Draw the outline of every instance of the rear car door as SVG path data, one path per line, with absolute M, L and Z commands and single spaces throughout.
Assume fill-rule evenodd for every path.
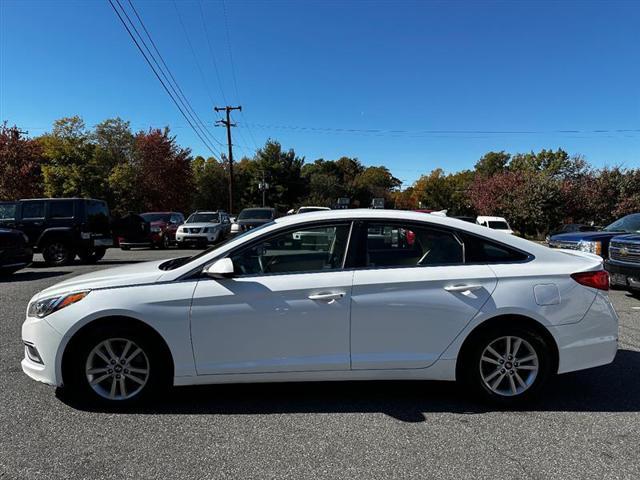
M 17 228 L 25 233 L 29 240 L 29 245 L 35 245 L 40 237 L 45 228 L 45 214 L 46 202 L 42 200 L 29 200 L 19 202 L 20 217 L 17 223 Z
M 371 369 L 424 368 L 433 364 L 447 347 L 490 298 L 497 282 L 492 270 L 485 264 L 464 264 L 464 245 L 456 233 L 419 223 L 381 221 L 364 223 L 359 232 L 361 268 L 355 269 L 352 294 L 351 329 L 351 356 L 353 369 Z
M 268 234 L 230 254 L 236 270 L 234 277 L 221 279 L 204 278 L 198 281 L 194 294 L 191 311 L 191 330 L 194 356 L 198 374 L 264 373 L 335 370 L 348 370 L 350 366 L 349 335 L 352 271 L 344 271 L 344 262 L 351 224 L 347 221 L 328 224 L 301 226 L 295 229 Z M 323 238 L 312 244 L 300 238 Z

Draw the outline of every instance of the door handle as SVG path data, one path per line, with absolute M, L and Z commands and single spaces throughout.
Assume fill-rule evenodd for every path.
M 322 293 L 309 295 L 308 298 L 315 301 L 326 301 L 333 302 L 333 301 L 344 297 L 345 293 L 343 292 L 336 292 L 334 293 Z
M 483 288 L 482 285 L 471 284 L 471 285 L 467 284 L 463 284 L 461 285 L 449 285 L 444 287 L 445 290 L 449 292 L 462 292 L 479 290 L 479 289 Z

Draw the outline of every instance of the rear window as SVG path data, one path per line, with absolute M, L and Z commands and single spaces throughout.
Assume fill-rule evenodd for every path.
M 529 259 L 528 255 L 524 253 L 501 244 L 495 243 L 486 239 L 465 233 L 460 232 L 459 234 L 463 241 L 465 249 L 465 263 L 506 263 L 518 261 L 523 261 Z
M 50 218 L 68 218 L 73 217 L 74 213 L 74 202 L 71 200 L 63 200 L 61 201 L 54 201 L 50 203 L 49 208 L 49 214 Z
M 15 220 L 16 208 L 16 203 L 5 203 L 0 205 L 0 220 Z

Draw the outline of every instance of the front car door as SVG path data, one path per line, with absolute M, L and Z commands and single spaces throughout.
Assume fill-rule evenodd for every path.
M 349 323 L 351 296 L 352 272 L 343 269 L 351 226 L 351 222 L 330 222 L 321 224 L 308 224 L 292 229 L 269 233 L 229 254 L 235 266 L 233 278 L 218 279 L 204 278 L 198 281 L 194 294 L 191 311 L 191 327 L 193 350 L 198 374 L 260 373 L 335 370 L 348 370 L 350 366 Z
M 355 270 L 352 294 L 351 335 L 352 369 L 369 369 L 424 368 L 433 364 L 447 347 L 489 299 L 497 283 L 492 270 L 484 264 L 465 264 L 464 244 L 456 232 L 440 229 L 421 223 L 380 221 L 364 223 L 359 230 L 360 251 L 364 252 L 360 259 L 361 267 Z

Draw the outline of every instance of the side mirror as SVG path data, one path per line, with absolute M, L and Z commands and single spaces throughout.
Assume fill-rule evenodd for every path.
M 226 278 L 231 277 L 234 273 L 234 268 L 233 261 L 229 258 L 223 258 L 216 261 L 205 269 L 204 273 L 210 277 L 215 278 Z

